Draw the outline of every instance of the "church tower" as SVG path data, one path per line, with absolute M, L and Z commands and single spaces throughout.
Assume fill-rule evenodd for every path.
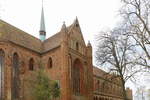
M 41 41 L 44 41 L 46 38 L 46 31 L 45 26 L 44 13 L 43 4 L 43 0 L 42 1 L 42 5 L 41 18 L 40 26 L 39 37 Z

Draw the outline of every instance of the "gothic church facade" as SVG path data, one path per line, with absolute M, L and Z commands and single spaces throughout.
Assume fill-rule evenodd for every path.
M 35 71 L 39 68 L 39 62 L 41 62 L 51 79 L 59 81 L 61 93 L 60 100 L 92 100 L 93 94 L 93 78 L 92 55 L 92 48 L 90 44 L 86 45 L 84 41 L 81 33 L 80 26 L 77 19 L 76 19 L 73 24 L 68 27 L 64 24 L 63 24 L 61 29 L 58 33 L 51 37 L 43 41 L 32 36 L 1 20 L 0 21 L 0 77 L 0 98 L 6 100 L 21 100 L 24 98 L 28 98 L 24 100 L 31 100 L 24 93 L 26 86 L 24 83 L 24 79 L 29 76 Z M 44 32 L 43 30 L 39 32 Z

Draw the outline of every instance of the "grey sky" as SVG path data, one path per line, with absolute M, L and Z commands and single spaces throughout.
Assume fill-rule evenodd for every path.
M 45 20 L 46 25 L 47 37 L 48 37 L 56 33 L 60 30 L 63 21 L 67 22 L 66 23 L 66 25 L 70 25 L 72 23 L 76 16 L 78 16 L 78 17 L 81 27 L 86 42 L 89 40 L 93 40 L 94 33 L 95 34 L 99 33 L 100 30 L 107 27 L 112 28 L 117 21 L 117 12 L 120 6 L 120 0 L 44 0 L 44 4 Z M 37 37 L 38 37 L 39 33 L 38 34 L 39 28 L 42 2 L 41 1 L 43 0 L 2 0 L 0 1 L 1 7 L 1 11 L 0 15 L 2 19 L 23 30 Z

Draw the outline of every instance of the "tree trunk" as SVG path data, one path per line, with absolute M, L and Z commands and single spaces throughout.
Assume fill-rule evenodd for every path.
M 122 78 L 122 86 L 123 94 L 123 98 L 124 100 L 128 100 L 125 87 L 125 82 Z

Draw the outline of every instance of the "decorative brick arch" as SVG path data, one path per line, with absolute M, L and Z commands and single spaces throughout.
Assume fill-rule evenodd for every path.
M 83 83 L 84 78 L 83 65 L 79 59 L 75 59 L 73 63 L 72 73 L 73 83 L 73 91 L 75 95 L 82 94 L 83 94 L 84 88 L 83 90 L 84 82 Z
M 5 54 L 3 50 L 1 48 L 0 50 L 0 77 L 1 75 L 0 80 L 0 100 L 3 100 L 4 98 L 4 66 L 5 58 Z

